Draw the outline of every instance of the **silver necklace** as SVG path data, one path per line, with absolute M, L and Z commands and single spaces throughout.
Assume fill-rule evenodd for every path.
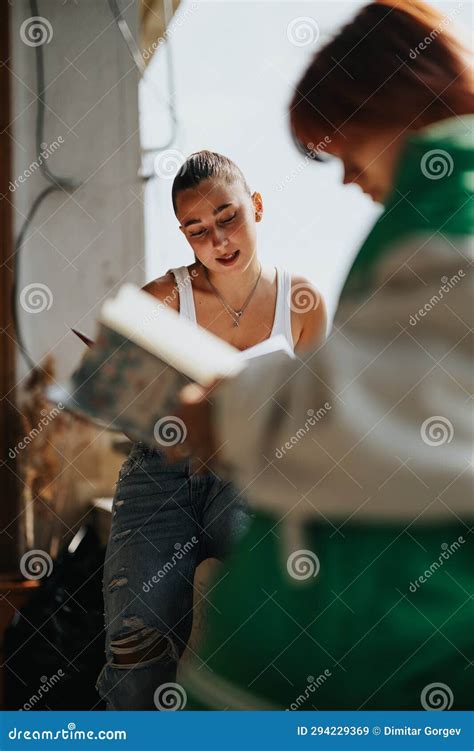
M 241 318 L 249 304 L 255 293 L 262 273 L 262 267 L 260 266 L 258 277 L 251 291 L 240 309 L 235 309 L 228 303 L 224 297 L 211 281 L 209 278 L 207 269 L 204 267 L 205 274 L 208 282 L 211 288 L 233 320 L 233 326 L 235 327 L 239 326 Z

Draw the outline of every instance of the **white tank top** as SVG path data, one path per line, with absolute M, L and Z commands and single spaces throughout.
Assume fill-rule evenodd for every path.
M 276 267 L 277 283 L 277 291 L 274 320 L 269 339 L 279 336 L 286 340 L 285 349 L 287 345 L 291 353 L 295 352 L 291 327 L 291 310 L 290 306 L 291 286 L 291 274 L 287 270 Z M 197 323 L 191 279 L 187 266 L 170 269 L 175 278 L 179 294 L 179 314 L 192 322 Z M 255 348 L 251 347 L 249 352 Z

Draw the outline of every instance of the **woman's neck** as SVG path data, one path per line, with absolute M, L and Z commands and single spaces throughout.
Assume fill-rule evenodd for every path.
M 231 305 L 234 301 L 236 308 L 242 302 L 242 298 L 250 291 L 255 284 L 260 274 L 261 264 L 255 252 L 250 263 L 241 273 L 214 273 L 207 269 L 203 269 L 207 278 L 212 284 L 225 298 Z

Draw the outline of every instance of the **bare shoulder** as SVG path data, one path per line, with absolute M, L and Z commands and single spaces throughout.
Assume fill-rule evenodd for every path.
M 292 274 L 291 289 L 291 303 L 292 327 L 296 350 L 310 349 L 323 341 L 326 335 L 327 319 L 327 313 L 324 298 L 315 285 L 304 276 Z
M 152 280 L 142 287 L 142 290 L 150 294 L 158 300 L 168 305 L 175 310 L 179 310 L 179 295 L 174 274 L 170 270 L 162 276 Z

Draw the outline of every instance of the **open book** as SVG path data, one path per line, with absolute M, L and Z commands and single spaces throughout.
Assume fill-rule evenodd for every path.
M 247 359 L 281 350 L 291 353 L 284 337 L 275 337 L 242 352 L 188 320 L 134 285 L 124 284 L 114 299 L 107 300 L 102 307 L 95 342 L 74 331 L 89 347 L 78 368 L 74 371 L 68 385 L 48 387 L 46 395 L 49 400 L 110 430 L 117 430 L 154 447 L 167 440 L 160 435 L 162 431 L 172 433 L 177 430 L 176 415 L 178 395 L 184 385 L 193 381 L 207 387 L 216 379 L 234 377 L 245 367 Z

